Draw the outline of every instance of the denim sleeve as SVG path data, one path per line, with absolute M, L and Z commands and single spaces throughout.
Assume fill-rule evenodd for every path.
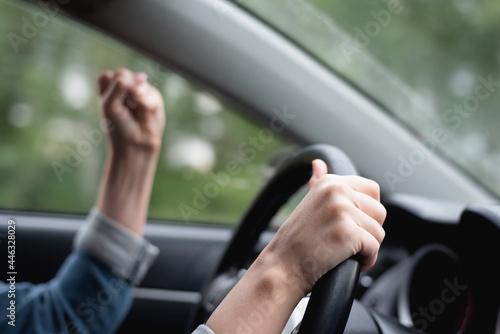
M 139 283 L 158 253 L 158 249 L 145 240 L 134 235 L 117 223 L 111 220 L 94 209 L 90 214 L 87 222 L 77 234 L 74 251 L 67 258 L 55 277 L 47 283 L 34 285 L 26 282 L 19 283 L 15 282 L 0 283 L 0 333 L 73 334 L 114 333 L 119 327 L 129 310 L 133 299 L 132 294 L 133 284 Z M 13 291 L 15 297 L 8 297 L 9 291 Z M 13 299 L 15 304 L 11 306 Z
M 0 308 L 2 315 L 0 319 L 0 333 L 22 333 L 48 334 L 77 333 L 87 334 L 94 333 L 112 333 L 116 331 L 129 310 L 132 300 L 132 284 L 114 274 L 108 269 L 80 250 L 74 250 L 72 254 L 68 257 L 55 278 L 46 283 L 36 285 L 24 282 L 11 286 L 10 282 L 0 284 Z M 15 298 L 8 298 L 7 295 L 12 286 L 15 291 Z M 9 310 L 11 300 L 15 301 L 15 307 L 13 311 Z
M 133 282 L 136 285 L 140 283 L 157 256 L 159 252 L 158 248 L 145 239 L 139 237 L 109 217 L 101 213 L 97 208 L 93 208 L 89 215 L 87 224 L 84 225 L 75 238 L 75 246 L 106 266 L 114 273 L 120 277 Z

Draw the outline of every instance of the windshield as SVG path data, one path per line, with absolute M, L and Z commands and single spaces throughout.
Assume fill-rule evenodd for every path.
M 438 151 L 493 192 L 500 196 L 500 132 L 498 128 L 500 116 L 497 110 L 500 105 L 500 20 L 500 4 L 493 1 L 480 0 L 474 1 L 456 0 L 451 2 L 382 0 L 337 1 L 339 0 L 245 0 L 236 2 L 268 23 L 381 105 L 391 114 L 410 127 L 423 142 L 432 140 L 435 133 L 439 131 Z

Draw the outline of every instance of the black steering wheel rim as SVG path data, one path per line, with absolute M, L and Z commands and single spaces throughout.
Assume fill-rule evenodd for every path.
M 193 326 L 205 322 L 216 305 L 212 305 L 212 309 L 206 309 L 204 300 L 214 286 L 213 282 L 224 277 L 235 277 L 239 269 L 244 268 L 253 249 L 258 241 L 261 234 L 268 226 L 271 219 L 276 213 L 296 191 L 310 179 L 312 172 L 311 164 L 314 159 L 322 159 L 328 167 L 328 172 L 340 175 L 357 175 L 356 169 L 348 157 L 339 149 L 329 145 L 317 144 L 305 148 L 299 151 L 284 162 L 273 177 L 258 195 L 243 217 L 226 249 L 222 258 L 203 294 L 202 300 L 193 319 Z M 343 333 L 352 305 L 359 276 L 360 266 L 358 258 L 354 257 L 345 261 L 324 275 L 315 285 L 312 291 L 309 303 L 298 334 L 308 333 L 327 334 L 333 333 L 338 334 Z

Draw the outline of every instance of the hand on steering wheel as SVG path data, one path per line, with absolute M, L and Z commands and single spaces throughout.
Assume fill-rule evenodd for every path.
M 364 270 L 374 263 L 384 232 L 381 226 L 385 217 L 385 210 L 379 201 L 379 188 L 375 182 L 355 176 L 355 170 L 348 158 L 336 148 L 325 145 L 315 145 L 300 151 L 281 168 L 256 199 L 243 219 L 227 249 L 215 274 L 215 278 L 206 291 L 194 322 L 205 321 L 217 304 L 216 291 L 225 291 L 220 287 L 237 275 L 239 269 L 244 268 L 260 235 L 276 212 L 299 187 L 308 181 L 311 176 L 311 161 L 322 159 L 326 164 L 319 161 L 314 162 L 314 174 L 310 181 L 310 191 L 279 230 L 240 282 L 231 292 L 214 314 L 227 323 L 211 321 L 214 331 L 224 333 L 223 326 L 234 322 L 233 333 L 238 327 L 238 314 L 250 313 L 253 305 L 262 304 L 269 298 L 266 314 L 261 314 L 261 318 L 272 317 L 275 323 L 270 326 L 273 330 L 278 329 L 285 313 L 307 293 L 313 288 L 310 302 L 299 333 L 342 333 L 352 304 L 360 267 L 358 260 L 350 257 L 361 254 Z M 272 303 L 278 300 L 276 296 L 268 296 L 261 291 L 272 293 L 273 288 L 283 291 L 288 302 Z M 245 331 L 249 333 L 271 333 L 269 327 L 261 326 L 264 320 Z M 327 171 L 349 176 L 325 175 Z M 252 280 L 265 284 L 252 286 Z M 283 308 L 276 312 L 275 306 Z M 269 279 L 269 272 L 275 281 Z

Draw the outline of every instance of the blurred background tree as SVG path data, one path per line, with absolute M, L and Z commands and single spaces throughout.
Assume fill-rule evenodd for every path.
M 232 160 L 242 163 L 243 169 L 209 203 L 192 221 L 235 224 L 262 184 L 269 170 L 268 165 L 279 150 L 292 151 L 291 143 L 277 136 L 251 159 L 239 147 L 263 128 L 238 115 L 232 108 L 212 95 L 134 51 L 96 32 L 56 15 L 32 32 L 32 36 L 16 46 L 13 42 L 13 34 L 23 37 L 23 24 L 42 18 L 43 8 L 12 0 L 0 0 L 0 116 L 0 209 L 77 213 L 86 213 L 93 204 L 105 153 L 105 140 L 92 146 L 80 162 L 58 178 L 53 162 L 64 164 L 69 152 L 84 148 L 87 133 L 100 130 L 95 79 L 101 70 L 122 67 L 147 73 L 150 81 L 164 94 L 167 112 L 167 127 L 152 198 L 150 217 L 183 221 L 180 204 L 192 206 L 195 193 L 213 181 L 212 173 L 225 171 L 227 162 Z M 441 152 L 495 192 L 500 195 L 500 135 L 497 130 L 500 114 L 496 111 L 500 101 L 499 86 L 487 99 L 482 100 L 475 111 L 457 127 L 446 119 L 446 112 L 473 95 L 481 77 L 500 82 L 500 26 L 499 22 L 500 4 L 486 0 L 445 2 L 400 0 L 362 0 L 349 2 L 336 0 L 240 0 L 235 2 L 260 17 L 379 104 L 410 127 L 420 139 L 428 138 L 437 127 L 445 128 L 449 137 L 440 148 Z M 214 11 L 214 20 L 221 19 Z
M 500 121 L 500 87 L 496 86 L 486 99 L 479 100 L 477 106 L 457 120 L 454 106 L 471 102 L 482 79 L 490 79 L 500 85 L 500 3 L 484 0 L 456 0 L 445 2 L 426 0 L 421 1 L 403 0 L 365 0 L 351 1 L 329 0 L 235 0 L 236 4 L 246 8 L 269 23 L 325 65 L 359 89 L 410 128 L 422 140 L 431 138 L 434 130 L 443 128 L 448 137 L 440 146 L 438 152 L 449 159 L 496 194 L 500 196 L 500 136 L 497 129 Z
M 134 51 L 96 32 L 56 15 L 23 44 L 12 44 L 12 33 L 23 37 L 22 28 L 26 19 L 33 23 L 33 16 L 45 13 L 40 7 L 26 5 L 18 1 L 1 1 L 0 3 L 0 32 L 5 38 L 0 39 L 0 113 L 2 120 L 0 124 L 0 205 L 1 209 L 74 213 L 85 213 L 93 206 L 105 155 L 105 138 L 98 139 L 102 134 L 97 99 L 95 79 L 102 70 L 122 67 L 148 74 L 149 81 L 161 91 L 165 99 L 167 114 L 167 125 L 150 207 L 150 218 L 185 221 L 179 206 L 183 203 L 199 212 L 188 217 L 190 221 L 235 224 L 263 183 L 269 162 L 278 150 L 290 144 L 277 135 L 253 156 L 244 152 L 251 144 L 239 147 L 264 128 L 240 116 L 214 96 L 196 87 L 178 75 L 168 71 Z M 210 198 L 212 193 L 205 194 L 205 186 L 214 184 L 213 173 L 226 172 L 228 160 L 242 165 L 241 171 L 232 176 L 229 185 L 219 185 L 219 195 Z M 207 206 L 198 211 L 193 203 L 198 190 L 207 198 Z M 93 143 L 89 138 L 94 133 Z

